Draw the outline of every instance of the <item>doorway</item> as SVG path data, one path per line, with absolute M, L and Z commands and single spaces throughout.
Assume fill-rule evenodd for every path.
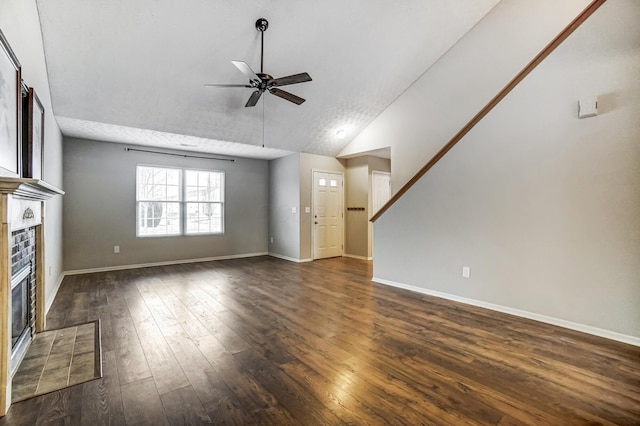
M 391 183 L 390 179 L 391 175 L 389 172 L 375 171 L 375 169 L 372 173 L 371 198 L 372 202 L 372 214 L 375 214 L 389 199 L 391 195 Z
M 342 173 L 313 171 L 313 208 L 314 212 L 313 223 L 313 259 L 320 259 L 339 256 L 343 255 L 343 226 L 344 219 L 343 215 L 344 177 Z

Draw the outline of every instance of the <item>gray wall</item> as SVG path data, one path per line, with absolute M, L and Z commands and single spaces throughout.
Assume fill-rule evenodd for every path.
M 267 252 L 269 177 L 267 161 L 246 159 L 237 159 L 236 163 L 125 151 L 125 145 L 67 138 L 64 144 L 64 151 L 66 192 L 64 211 L 64 251 L 65 267 L 66 271 L 117 266 Z M 199 168 L 225 171 L 225 235 L 136 238 L 135 191 L 136 165 L 140 164 Z M 120 245 L 121 254 L 113 254 L 113 245 Z
M 22 65 L 22 76 L 27 85 L 34 88 L 45 109 L 44 148 L 44 180 L 57 187 L 63 188 L 62 160 L 62 137 L 53 114 L 39 20 L 35 1 L 13 0 L 1 0 L 0 5 L 0 27 Z M 45 287 L 46 307 L 50 306 L 63 276 L 62 235 L 62 219 L 63 197 L 57 196 L 46 202 L 45 233 Z
M 640 28 L 637 24 L 640 3 L 634 0 L 607 2 L 381 218 L 375 223 L 374 276 L 378 279 L 457 296 L 587 326 L 592 332 L 598 329 L 640 339 L 640 71 Z M 600 116 L 586 119 L 577 119 L 577 100 L 586 96 L 600 96 Z M 462 265 L 471 267 L 471 278 L 461 278 Z
M 269 161 L 270 206 L 269 211 L 269 235 L 270 239 L 269 248 L 269 253 L 275 255 L 298 260 L 300 256 L 300 189 L 300 178 L 299 169 L 300 159 L 299 154 L 292 154 L 288 156 Z M 291 212 L 295 206 L 296 213 Z

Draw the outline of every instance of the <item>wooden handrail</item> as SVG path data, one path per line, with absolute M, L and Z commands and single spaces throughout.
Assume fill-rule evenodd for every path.
M 370 221 L 374 222 L 399 199 L 424 175 L 480 121 L 512 90 L 532 71 L 591 15 L 607 0 L 594 0 L 567 26 L 539 53 L 493 98 L 439 151 L 403 186 L 371 217 Z

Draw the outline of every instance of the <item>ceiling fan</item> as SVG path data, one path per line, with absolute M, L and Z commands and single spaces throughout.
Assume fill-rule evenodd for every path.
M 255 26 L 257 30 L 261 32 L 261 52 L 260 73 L 256 73 L 252 69 L 246 62 L 240 61 L 231 61 L 245 76 L 249 78 L 249 84 L 205 84 L 205 86 L 218 87 L 243 87 L 255 89 L 244 107 L 252 107 L 256 105 L 262 94 L 266 91 L 274 95 L 299 105 L 306 101 L 305 99 L 278 88 L 282 86 L 312 81 L 308 73 L 301 73 L 275 79 L 270 75 L 263 72 L 264 42 L 264 33 L 267 29 L 269 24 L 266 19 L 261 18 L 256 21 Z

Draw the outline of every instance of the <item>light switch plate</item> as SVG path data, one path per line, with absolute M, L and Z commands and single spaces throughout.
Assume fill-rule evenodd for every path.
M 462 276 L 465 278 L 470 278 L 470 267 L 464 266 L 462 268 Z

